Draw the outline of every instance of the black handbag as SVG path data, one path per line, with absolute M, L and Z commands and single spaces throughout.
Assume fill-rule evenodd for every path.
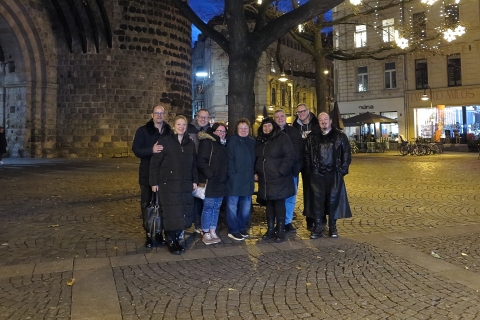
M 161 210 L 159 205 L 157 192 L 153 192 L 151 200 L 149 204 L 143 211 L 143 226 L 148 235 L 153 238 L 154 234 L 160 234 L 162 230 L 162 225 Z

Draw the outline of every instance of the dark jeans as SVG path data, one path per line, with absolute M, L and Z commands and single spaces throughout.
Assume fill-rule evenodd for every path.
M 336 172 L 334 171 L 332 172 L 326 172 L 323 174 L 315 174 L 312 178 L 316 179 L 320 179 L 321 183 L 316 184 L 317 188 L 315 188 L 314 192 L 315 196 L 313 197 L 314 203 L 314 209 L 315 219 L 321 219 L 324 224 L 326 221 L 326 217 L 330 212 L 330 206 L 331 192 L 333 188 L 334 178 Z

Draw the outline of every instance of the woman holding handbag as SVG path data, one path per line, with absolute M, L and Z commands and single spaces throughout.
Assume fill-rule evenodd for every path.
M 159 204 L 162 211 L 163 227 L 169 252 L 177 255 L 186 250 L 179 242 L 179 237 L 183 230 L 191 226 L 193 218 L 193 200 L 192 191 L 196 189 L 198 178 L 196 166 L 196 162 L 195 145 L 186 132 L 187 124 L 187 119 L 180 115 L 175 117 L 173 131 L 166 132 L 158 140 L 158 144 L 163 146 L 163 151 L 153 154 L 150 163 L 150 183 L 153 192 L 158 192 Z
M 226 194 L 226 188 L 228 157 L 225 145 L 227 128 L 225 124 L 221 123 L 216 123 L 205 132 L 200 132 L 197 136 L 200 142 L 198 147 L 197 162 L 199 181 L 199 185 L 205 184 L 205 197 L 201 220 L 203 235 L 203 242 L 208 245 L 222 242 L 216 233 L 216 230 L 220 209 L 223 199 Z

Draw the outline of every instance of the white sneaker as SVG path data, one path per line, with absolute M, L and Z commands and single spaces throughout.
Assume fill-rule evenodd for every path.
M 223 242 L 221 240 L 216 233 L 215 230 L 210 230 L 210 234 L 212 239 L 214 242 L 215 243 L 219 243 Z
M 196 228 L 194 231 L 194 232 L 199 234 L 202 235 L 203 235 L 203 230 L 199 228 Z
M 209 232 L 205 232 L 203 235 L 203 239 L 202 240 L 206 245 L 210 245 L 215 243 L 213 239 L 212 238 L 211 234 Z

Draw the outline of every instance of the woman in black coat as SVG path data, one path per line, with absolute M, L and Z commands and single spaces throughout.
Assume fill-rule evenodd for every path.
M 191 226 L 193 218 L 193 200 L 192 191 L 196 189 L 198 180 L 196 165 L 196 160 L 195 145 L 186 132 L 187 124 L 187 119 L 183 116 L 176 116 L 173 131 L 166 133 L 159 138 L 158 143 L 164 147 L 161 152 L 153 154 L 150 165 L 150 183 L 153 192 L 158 192 L 162 212 L 163 224 L 166 240 L 169 251 L 173 254 L 179 254 L 186 249 L 179 242 L 179 236 L 183 230 Z
M 258 132 L 255 150 L 256 161 L 255 166 L 255 174 L 258 181 L 258 192 L 257 196 L 266 201 L 267 231 L 263 236 L 264 240 L 275 236 L 274 222 L 277 221 L 276 232 L 276 242 L 282 242 L 285 237 L 285 218 L 286 214 L 285 203 L 285 199 L 295 194 L 295 189 L 293 180 L 292 169 L 295 156 L 293 146 L 288 136 L 280 130 L 278 126 L 272 118 L 264 118 Z
M 3 160 L 2 162 L 3 156 L 3 154 L 6 153 L 7 143 L 5 133 L 5 131 L 3 127 L 0 127 L 0 165 L 3 165 Z
M 205 197 L 201 220 L 203 235 L 203 242 L 208 245 L 222 242 L 216 233 L 216 230 L 220 208 L 224 197 L 226 193 L 227 186 L 226 182 L 227 178 L 228 154 L 225 145 L 227 128 L 225 124 L 216 123 L 205 132 L 199 132 L 197 135 L 199 142 L 197 158 L 197 163 L 199 178 L 199 185 L 206 184 Z

